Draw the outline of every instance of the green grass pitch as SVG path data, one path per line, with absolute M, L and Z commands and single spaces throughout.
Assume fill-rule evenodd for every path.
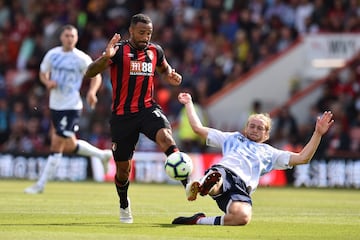
M 261 187 L 253 195 L 253 218 L 249 225 L 240 227 L 195 225 L 189 226 L 171 225 L 172 219 L 180 215 L 190 215 L 200 211 L 205 212 L 208 216 L 221 215 L 214 201 L 207 197 L 199 197 L 197 201 L 191 202 L 186 201 L 184 191 L 181 185 L 147 184 L 131 183 L 129 192 L 132 202 L 134 224 L 120 224 L 118 220 L 119 214 L 119 206 L 115 188 L 112 183 L 78 182 L 50 182 L 42 195 L 25 195 L 22 190 L 34 182 L 19 180 L 7 180 L 1 179 L 0 184 L 0 240 L 69 239 L 85 240 L 114 239 L 168 240 L 177 239 L 185 240 L 190 239 L 259 239 L 274 240 L 284 239 L 288 240 L 311 239 L 360 239 L 360 191 L 353 189 L 321 189 Z

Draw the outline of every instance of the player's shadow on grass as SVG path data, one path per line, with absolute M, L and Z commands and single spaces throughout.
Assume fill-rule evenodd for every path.
M 86 227 L 91 226 L 97 226 L 101 225 L 103 227 L 114 227 L 119 228 L 124 227 L 128 228 L 132 226 L 137 228 L 140 224 L 144 229 L 144 227 L 148 227 L 150 228 L 154 227 L 169 228 L 173 228 L 177 226 L 173 224 L 157 224 L 151 223 L 147 224 L 141 223 L 126 224 L 122 223 L 106 222 L 91 222 L 87 223 L 81 222 L 75 222 L 73 223 L 28 223 L 8 224 L 0 224 L 0 226 L 14 226 L 12 227 L 21 226 L 34 226 L 32 227 L 41 226 L 61 226 L 59 227 L 67 226 L 71 227 L 72 226 L 82 226 Z

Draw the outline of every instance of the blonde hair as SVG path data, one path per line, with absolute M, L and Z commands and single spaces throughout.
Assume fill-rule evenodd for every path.
M 271 119 L 269 114 L 267 113 L 253 113 L 255 114 L 251 114 L 248 118 L 247 125 L 251 119 L 259 119 L 265 122 L 265 128 L 267 132 L 270 132 L 272 127 L 272 119 Z

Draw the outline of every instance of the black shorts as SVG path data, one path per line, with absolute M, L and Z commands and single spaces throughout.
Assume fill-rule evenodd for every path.
M 155 142 L 156 135 L 158 131 L 163 128 L 171 129 L 170 123 L 164 114 L 160 106 L 156 105 L 149 108 L 143 109 L 139 112 L 125 115 L 112 115 L 110 121 L 110 126 L 112 141 L 112 148 L 114 156 L 114 161 L 124 161 L 131 160 L 137 143 L 139 138 L 140 133 L 142 133 L 150 139 Z
M 221 173 L 223 180 L 223 192 L 218 195 L 212 197 L 217 203 L 218 207 L 224 212 L 227 213 L 227 210 L 229 203 L 235 201 L 246 202 L 252 205 L 252 201 L 248 190 L 243 180 L 238 176 L 228 169 L 220 165 L 214 165 L 209 169 L 215 170 Z
M 51 119 L 57 135 L 62 137 L 67 138 L 74 136 L 75 134 L 79 129 L 79 123 L 81 112 L 81 110 L 50 110 L 51 112 Z

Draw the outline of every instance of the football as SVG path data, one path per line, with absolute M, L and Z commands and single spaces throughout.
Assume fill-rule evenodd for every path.
M 183 152 L 174 152 L 166 158 L 165 165 L 165 171 L 167 175 L 171 178 L 175 180 L 183 180 L 187 178 L 191 173 L 193 169 L 193 165 L 192 160 L 189 155 Z

